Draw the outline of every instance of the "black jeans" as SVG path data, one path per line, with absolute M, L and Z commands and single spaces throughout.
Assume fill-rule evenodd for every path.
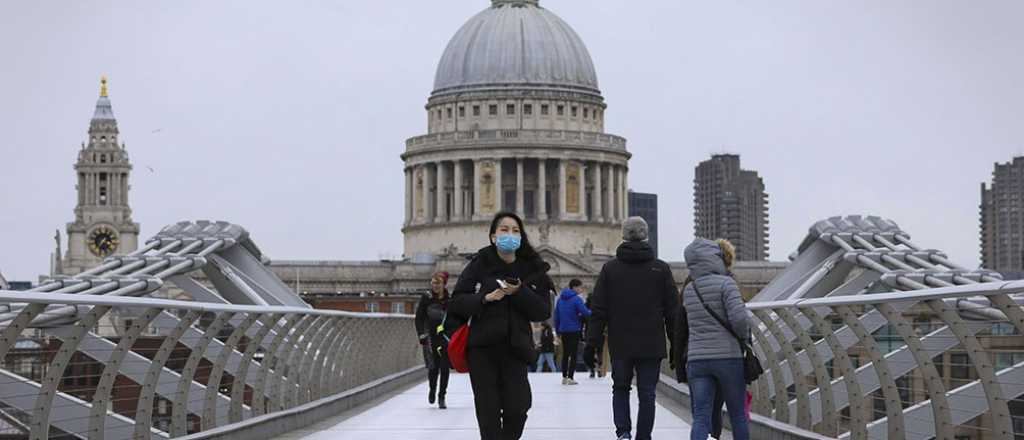
M 482 440 L 518 440 L 522 435 L 527 418 L 527 413 L 532 405 L 532 396 L 528 376 L 528 367 L 526 363 L 512 355 L 512 349 L 508 344 L 486 347 L 471 347 L 467 354 L 477 419 Z
M 613 397 L 613 410 L 617 436 L 632 432 L 632 426 L 630 410 L 630 394 L 634 373 L 636 374 L 639 402 L 637 422 L 636 440 L 650 440 L 655 418 L 655 397 L 658 378 L 660 371 L 661 359 L 655 358 L 645 359 L 612 359 Z
M 436 391 L 440 397 L 444 397 L 448 386 L 450 373 L 450 365 L 446 354 L 443 349 L 439 352 L 435 351 L 432 355 L 433 357 L 432 368 L 428 370 L 429 387 L 432 395 Z M 437 388 L 437 383 L 440 375 L 440 389 Z
M 577 358 L 579 342 L 581 333 L 577 332 L 573 332 L 571 333 L 562 333 L 559 335 L 561 338 L 563 347 L 562 366 L 563 377 L 572 379 L 574 376 Z

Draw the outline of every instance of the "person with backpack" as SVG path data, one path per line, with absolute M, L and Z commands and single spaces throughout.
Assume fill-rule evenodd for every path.
M 720 244 L 710 240 L 698 238 L 685 249 L 684 256 L 692 281 L 684 288 L 682 308 L 686 313 L 687 340 L 684 359 L 675 359 L 676 369 L 683 368 L 691 391 L 693 423 L 691 429 L 691 440 L 706 440 L 713 427 L 712 415 L 717 396 L 721 395 L 729 414 L 733 439 L 746 440 L 750 438 L 748 421 L 745 413 L 746 389 L 744 346 L 749 344 L 749 322 L 746 308 L 735 280 L 729 275 L 725 252 Z
M 578 279 L 573 279 L 561 293 L 555 308 L 554 317 L 555 328 L 559 335 L 562 342 L 563 351 L 562 360 L 562 370 L 563 376 L 562 385 L 578 385 L 574 378 L 577 357 L 583 324 L 583 320 L 591 316 L 591 312 L 579 295 L 582 291 L 582 282 Z
M 446 287 L 449 277 L 448 272 L 436 272 L 431 279 L 431 291 L 421 296 L 415 316 L 415 325 L 420 342 L 423 347 L 425 363 L 428 370 L 428 378 L 429 388 L 428 401 L 431 405 L 437 402 L 440 409 L 447 409 L 446 400 L 446 394 L 450 373 L 450 368 L 446 350 L 447 346 L 445 335 L 441 327 L 445 320 L 449 299 L 449 294 Z M 438 381 L 440 377 L 440 388 L 438 388 Z
M 551 314 L 550 296 L 555 288 L 547 273 L 551 268 L 530 245 L 522 219 L 514 213 L 502 212 L 493 217 L 488 235 L 489 245 L 481 249 L 464 269 L 453 291 L 448 312 L 468 319 L 465 352 L 474 398 L 477 419 L 482 440 L 515 440 L 522 436 L 532 399 L 527 366 L 537 361 L 531 323 L 547 320 Z M 460 335 L 461 329 L 452 337 L 451 345 L 455 346 Z M 450 347 L 449 352 L 457 352 L 462 347 Z
M 589 324 L 584 359 L 588 366 L 596 364 L 596 352 L 601 347 L 606 328 L 609 341 L 613 386 L 612 402 L 617 439 L 632 439 L 632 423 L 630 415 L 630 392 L 635 375 L 639 398 L 636 435 L 636 440 L 650 440 L 654 425 L 656 402 L 656 390 L 662 361 L 672 350 L 666 350 L 666 339 L 670 342 L 674 327 L 674 313 L 677 307 L 678 291 L 669 265 L 656 257 L 648 241 L 648 225 L 641 217 L 631 217 L 623 223 L 623 243 L 618 247 L 615 258 L 605 264 L 600 273 L 592 295 L 593 313 Z

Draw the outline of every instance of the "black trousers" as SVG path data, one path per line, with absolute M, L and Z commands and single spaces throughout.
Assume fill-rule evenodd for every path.
M 440 352 L 436 351 L 432 354 L 433 357 L 432 368 L 428 369 L 428 373 L 429 387 L 432 395 L 436 391 L 440 397 L 444 397 L 448 386 L 450 373 L 450 365 L 446 354 L 442 348 Z M 437 388 L 439 375 L 440 377 L 440 389 Z
M 563 376 L 571 379 L 574 378 L 575 369 L 577 361 L 578 349 L 581 333 L 577 332 L 571 333 L 561 333 L 560 335 L 563 347 L 562 366 Z
M 528 365 L 513 356 L 509 344 L 469 348 L 467 355 L 478 423 L 482 440 L 517 440 L 521 437 L 527 418 L 527 413 L 532 405 L 532 397 L 528 376 Z

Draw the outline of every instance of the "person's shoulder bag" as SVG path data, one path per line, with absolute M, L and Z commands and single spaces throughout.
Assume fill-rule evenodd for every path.
M 764 372 L 763 368 L 760 361 L 754 353 L 751 347 L 741 338 L 735 332 L 729 324 L 716 313 L 707 305 L 697 287 L 697 279 L 692 282 L 695 293 L 702 305 L 709 314 L 736 339 L 740 346 L 743 353 L 744 365 L 744 378 L 747 385 L 758 379 Z

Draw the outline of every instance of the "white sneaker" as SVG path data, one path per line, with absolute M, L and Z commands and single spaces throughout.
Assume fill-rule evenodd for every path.
M 569 383 L 568 384 L 569 379 L 567 377 L 563 377 L 562 380 L 562 385 L 568 385 Z
M 579 385 L 577 384 L 579 383 L 572 379 L 567 379 L 567 384 L 570 385 Z

